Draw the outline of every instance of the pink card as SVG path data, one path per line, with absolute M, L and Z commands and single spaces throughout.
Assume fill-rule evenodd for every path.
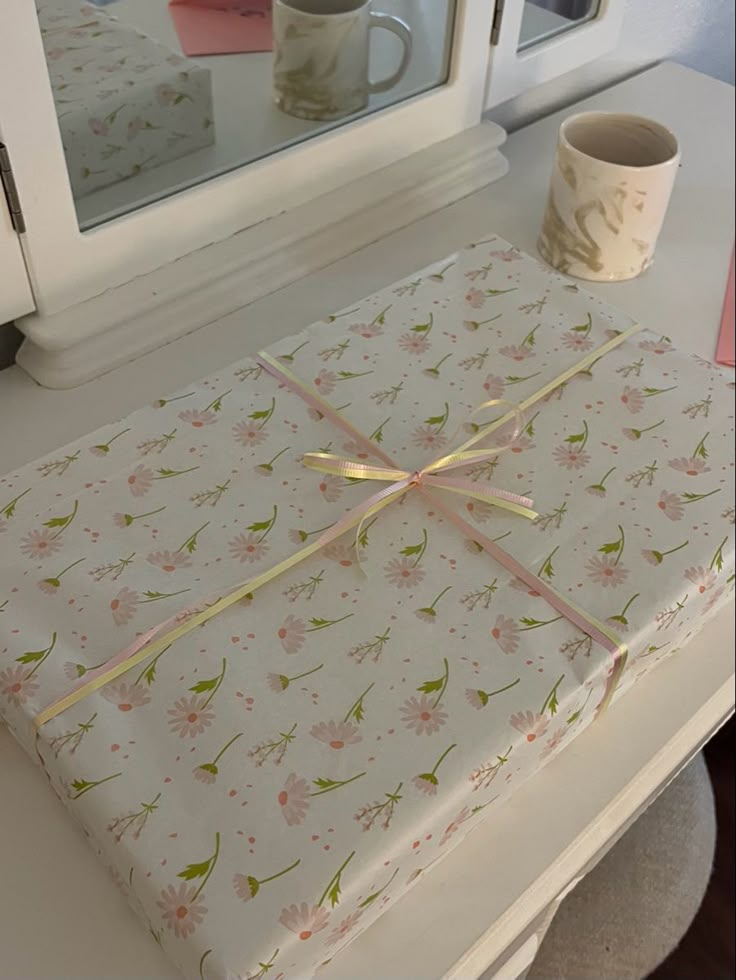
M 733 252 L 727 285 L 720 330 L 716 353 L 716 362 L 728 366 L 735 367 L 734 345 L 735 319 L 734 302 L 734 257 Z
M 272 44 L 271 0 L 169 0 L 169 8 L 181 45 L 183 53 L 189 56 L 198 56 L 271 51 Z

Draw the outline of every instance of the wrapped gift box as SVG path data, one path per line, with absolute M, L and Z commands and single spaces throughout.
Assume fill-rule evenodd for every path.
M 330 420 L 249 358 L 1 479 L 0 707 L 14 735 L 39 762 L 154 936 L 186 977 L 307 977 L 348 943 L 521 783 L 591 723 L 612 693 L 614 656 L 483 551 L 472 533 L 495 540 L 541 580 L 614 629 L 628 644 L 628 661 L 617 694 L 686 641 L 727 599 L 733 588 L 733 386 L 724 370 L 674 350 L 669 340 L 643 331 L 595 361 L 526 412 L 506 452 L 465 468 L 466 480 L 533 496 L 538 516 L 534 522 L 455 493 L 411 493 L 362 524 L 359 565 L 354 530 L 36 729 L 37 713 L 147 630 L 293 555 L 376 490 L 376 485 L 307 470 L 301 456 L 311 450 L 366 457 Z M 491 237 L 273 347 L 272 354 L 410 472 L 449 450 L 486 420 L 470 413 L 481 401 L 503 398 L 520 403 L 633 322 L 500 240 Z M 447 517 L 447 505 L 468 521 L 464 535 Z M 508 427 L 490 437 L 508 445 Z
M 209 70 L 169 49 L 97 7 L 71 0 L 38 0 L 38 14 L 72 189 L 76 198 L 212 144 L 214 135 L 211 77 Z

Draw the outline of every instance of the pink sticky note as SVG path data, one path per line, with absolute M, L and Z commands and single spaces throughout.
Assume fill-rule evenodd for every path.
M 169 0 L 169 8 L 184 54 L 191 56 L 198 56 L 269 51 L 272 47 L 271 0 Z
M 734 347 L 735 343 L 734 276 L 734 257 L 733 252 L 730 267 L 716 353 L 716 362 L 731 367 L 735 367 L 735 358 Z

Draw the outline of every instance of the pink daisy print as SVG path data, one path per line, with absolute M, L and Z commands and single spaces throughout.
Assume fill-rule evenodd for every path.
M 349 915 L 338 924 L 331 932 L 326 941 L 327 946 L 335 945 L 345 938 L 356 926 L 362 916 L 362 910 L 359 910 Z
M 26 666 L 8 667 L 0 673 L 0 693 L 13 707 L 19 707 L 34 695 L 39 686 L 37 681 L 30 674 Z
M 585 352 L 593 348 L 594 344 L 590 337 L 582 333 L 578 333 L 573 331 L 569 331 L 562 335 L 562 343 L 567 349 L 581 352 Z
M 489 374 L 482 385 L 486 392 L 488 399 L 502 398 L 506 389 L 506 383 L 504 378 L 493 374 Z
M 58 536 L 58 531 L 55 535 L 49 528 L 42 530 L 34 530 L 28 533 L 21 541 L 21 551 L 27 558 L 43 558 L 55 554 L 61 547 L 62 543 Z
M 347 544 L 339 542 L 335 542 L 324 548 L 324 554 L 326 558 L 337 563 L 343 567 L 351 567 L 355 562 L 355 548 L 353 543 Z
M 417 333 L 407 332 L 401 336 L 398 343 L 400 348 L 410 354 L 419 355 L 424 354 L 431 346 L 430 341 L 424 336 Z
M 665 491 L 661 491 L 657 506 L 663 512 L 664 516 L 673 521 L 677 521 L 681 520 L 684 514 L 684 508 L 679 495 Z
M 470 500 L 464 505 L 467 512 L 476 523 L 486 523 L 494 514 L 494 506 L 484 501 L 474 500 Z
M 147 689 L 136 683 L 121 682 L 114 684 L 106 685 L 100 692 L 103 698 L 114 705 L 122 712 L 129 712 L 138 707 L 142 707 L 151 702 L 151 696 Z
M 246 421 L 242 421 L 233 426 L 232 431 L 235 440 L 241 445 L 246 448 L 258 446 L 264 442 L 268 437 L 268 433 L 251 422 Z
M 541 714 L 537 714 L 531 711 L 527 711 L 513 714 L 510 719 L 510 725 L 526 737 L 527 742 L 533 742 L 544 734 L 548 727 L 548 722 L 545 716 Z
M 472 810 L 465 805 L 445 829 L 439 845 L 443 847 L 460 828 L 473 814 Z
M 279 793 L 277 799 L 285 822 L 290 826 L 300 825 L 304 820 L 309 808 L 309 785 L 305 779 L 298 777 L 294 772 L 288 776 L 283 788 Z
M 333 475 L 328 475 L 323 477 L 318 485 L 319 490 L 325 500 L 330 503 L 335 502 L 342 496 L 342 487 L 340 478 Z
M 141 497 L 147 494 L 151 488 L 154 477 L 154 472 L 140 463 L 127 478 L 127 483 L 132 496 L 137 497 Z
M 483 291 L 477 288 L 474 288 L 469 290 L 465 297 L 465 299 L 469 306 L 474 309 L 478 309 L 482 308 L 485 302 L 485 295 Z
M 412 443 L 422 449 L 430 449 L 441 450 L 445 445 L 447 441 L 446 437 L 441 432 L 429 425 L 424 425 L 416 428 L 412 434 Z
M 372 339 L 383 334 L 383 331 L 381 327 L 378 323 L 356 323 L 348 327 L 350 331 L 366 339 Z
M 287 616 L 282 625 L 277 632 L 278 637 L 285 652 L 289 654 L 297 653 L 304 644 L 305 640 L 306 627 L 304 621 L 293 616 Z
M 535 356 L 535 352 L 529 347 L 525 345 L 507 345 L 499 349 L 499 354 L 517 362 L 522 362 Z
M 139 596 L 137 592 L 124 586 L 110 602 L 110 608 L 113 620 L 116 626 L 121 626 L 126 624 L 136 615 Z
M 161 891 L 161 896 L 157 903 L 162 912 L 162 917 L 169 929 L 173 930 L 176 938 L 186 938 L 194 932 L 196 928 L 204 919 L 207 909 L 201 902 L 201 897 L 194 887 L 182 883 L 177 887 L 169 885 L 167 889 Z
M 500 615 L 496 619 L 495 623 L 491 631 L 491 635 L 504 653 L 511 654 L 517 651 L 519 644 L 519 629 L 514 619 Z
M 407 558 L 395 558 L 384 565 L 384 576 L 389 582 L 398 588 L 411 588 L 422 582 L 425 576 L 424 570 L 409 559 Z
M 309 939 L 316 933 L 320 932 L 327 926 L 329 919 L 329 912 L 321 906 L 310 907 L 305 901 L 298 906 L 294 904 L 283 909 L 279 918 L 279 923 L 292 932 L 296 934 L 299 940 L 305 941 Z
M 642 411 L 644 404 L 644 395 L 640 389 L 628 386 L 626 386 L 620 396 L 620 400 L 624 406 L 628 409 L 631 414 L 637 414 Z
M 687 569 L 684 574 L 686 579 L 696 586 L 700 594 L 703 594 L 714 586 L 717 581 L 717 573 L 712 569 L 701 566 L 695 566 Z
M 229 552 L 231 557 L 241 562 L 254 563 L 262 559 L 269 552 L 269 544 L 262 540 L 262 536 L 251 532 L 238 535 L 230 541 L 228 543 Z
M 617 559 L 610 556 L 595 555 L 587 560 L 585 565 L 588 576 L 592 582 L 603 587 L 617 587 L 623 584 L 628 576 L 628 569 L 618 563 Z
M 167 710 L 169 718 L 168 723 L 172 732 L 182 738 L 193 738 L 211 726 L 214 716 L 214 712 L 207 708 L 206 700 L 195 696 L 187 698 L 181 698 L 176 701 L 173 708 Z
M 349 745 L 363 741 L 356 726 L 346 722 L 329 721 L 316 724 L 310 729 L 310 735 L 319 741 L 323 742 L 333 749 L 338 750 L 342 749 Z
M 448 717 L 446 713 L 439 705 L 434 703 L 426 694 L 419 697 L 412 697 L 406 700 L 400 709 L 402 716 L 402 721 L 406 728 L 412 730 L 418 735 L 431 735 L 440 729 L 445 723 Z
M 540 759 L 545 759 L 557 751 L 557 750 L 564 740 L 569 729 L 564 727 L 558 727 L 551 735 L 546 744 L 544 749 L 540 755 Z
M 191 557 L 186 552 L 164 550 L 149 554 L 147 558 L 148 562 L 166 572 L 172 572 L 180 568 L 186 568 L 191 567 L 192 563 Z
M 705 473 L 710 472 L 710 467 L 706 464 L 705 459 L 693 456 L 688 458 L 684 457 L 675 458 L 669 461 L 669 466 L 676 471 L 681 472 L 691 477 L 695 477 Z
M 725 587 L 721 587 L 711 594 L 704 606 L 704 613 L 707 615 L 719 602 L 726 591 Z
M 182 411 L 178 414 L 178 418 L 183 422 L 190 425 L 194 428 L 201 428 L 213 424 L 217 421 L 217 416 L 213 411 L 205 410 L 198 410 L 188 409 Z
M 675 349 L 669 341 L 669 338 L 663 336 L 658 341 L 650 340 L 646 340 L 639 343 L 639 349 L 650 352 L 658 355 L 662 355 L 670 352 Z
M 313 385 L 321 395 L 327 395 L 333 392 L 336 386 L 337 380 L 335 373 L 323 368 L 312 381 Z
M 553 453 L 553 457 L 559 466 L 571 471 L 581 469 L 588 465 L 591 459 L 590 455 L 581 448 L 576 448 L 572 445 L 563 443 L 557 446 Z

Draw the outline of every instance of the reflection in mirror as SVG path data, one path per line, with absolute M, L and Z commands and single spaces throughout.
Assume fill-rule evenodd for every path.
M 573 28 L 596 17 L 600 7 L 600 0 L 525 0 L 518 49 L 523 50 Z
M 79 226 L 84 229 L 244 165 L 351 120 L 443 84 L 447 80 L 456 0 L 91 0 L 35 0 Z

